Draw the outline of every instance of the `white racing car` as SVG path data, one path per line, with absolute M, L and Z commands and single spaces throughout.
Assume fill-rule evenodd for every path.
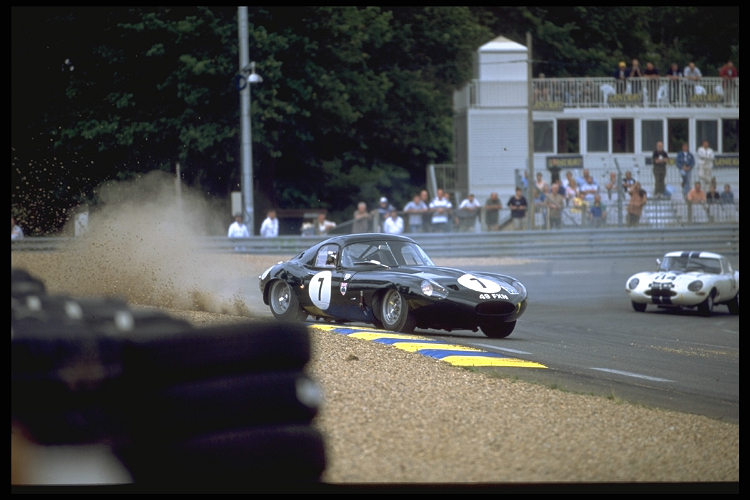
M 639 312 L 644 312 L 649 303 L 661 308 L 696 308 L 702 315 L 709 316 L 715 305 L 720 304 L 727 306 L 731 314 L 739 314 L 739 273 L 724 256 L 716 253 L 696 251 L 673 251 L 665 254 L 663 259 L 657 259 L 658 267 L 657 272 L 641 272 L 632 276 L 627 280 L 625 288 L 634 309 Z

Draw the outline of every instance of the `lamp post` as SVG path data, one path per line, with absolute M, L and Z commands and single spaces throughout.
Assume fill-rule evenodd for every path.
M 241 156 L 242 170 L 241 181 L 243 216 L 251 235 L 254 235 L 254 215 L 252 161 L 250 105 L 250 84 L 262 82 L 262 78 L 255 72 L 255 62 L 249 62 L 249 55 L 248 14 L 247 7 L 238 7 L 239 56 L 240 60 L 240 70 L 237 76 L 237 87 L 240 92 L 241 116 Z

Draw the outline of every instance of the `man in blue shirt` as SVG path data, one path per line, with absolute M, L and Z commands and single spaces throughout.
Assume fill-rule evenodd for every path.
M 688 143 L 686 142 L 682 144 L 682 150 L 677 154 L 675 162 L 682 178 L 682 186 L 683 196 L 686 197 L 691 187 L 691 172 L 695 165 L 695 159 L 693 154 L 689 150 Z

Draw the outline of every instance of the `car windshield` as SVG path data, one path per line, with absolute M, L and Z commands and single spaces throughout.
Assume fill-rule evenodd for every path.
M 376 241 L 359 242 L 348 245 L 343 248 L 341 258 L 341 265 L 345 267 L 351 267 L 364 264 L 380 264 L 388 267 L 409 266 L 434 266 L 433 262 L 420 246 L 411 242 L 393 241 L 384 242 L 376 240 Z
M 675 257 L 665 257 L 659 267 L 659 271 L 686 272 L 698 271 L 700 272 L 717 274 L 721 273 L 721 264 L 719 260 L 714 258 L 681 256 Z

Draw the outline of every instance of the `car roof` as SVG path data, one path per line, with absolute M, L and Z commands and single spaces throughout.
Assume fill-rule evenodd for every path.
M 385 233 L 355 233 L 357 234 L 341 235 L 334 236 L 320 243 L 322 245 L 332 243 L 336 243 L 342 246 L 346 244 L 369 241 L 395 241 L 416 243 L 413 239 L 405 236 Z
M 713 252 L 701 251 L 671 251 L 667 253 L 666 252 L 665 257 L 683 257 L 698 258 L 696 257 L 709 258 L 721 259 L 724 257 L 721 255 Z

